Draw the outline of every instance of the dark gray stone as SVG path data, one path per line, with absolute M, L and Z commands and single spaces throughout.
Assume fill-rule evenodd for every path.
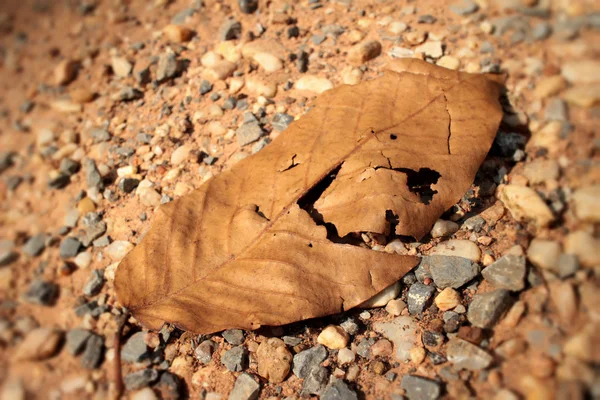
M 283 336 L 282 339 L 286 345 L 291 346 L 296 346 L 303 342 L 301 338 L 299 338 L 291 336 Z
M 418 18 L 418 23 L 427 24 L 432 24 L 436 22 L 437 20 L 434 16 L 429 14 L 424 14 L 426 15 L 420 15 Z
M 247 14 L 251 14 L 255 12 L 257 10 L 258 6 L 258 0 L 238 0 L 238 4 L 241 12 Z
M 348 387 L 348 386 L 343 380 L 337 379 L 332 384 L 328 385 L 323 393 L 320 398 L 322 400 L 358 400 L 358 397 L 356 393 Z
M 14 242 L 9 240 L 0 240 L 0 266 L 4 266 L 9 265 L 18 259 L 18 254 L 14 250 Z
M 146 369 L 138 371 L 129 374 L 124 377 L 124 383 L 127 390 L 137 390 L 148 386 L 157 380 L 159 375 L 158 371 L 151 369 Z
M 101 290 L 103 286 L 105 281 L 104 276 L 104 271 L 97 269 L 91 272 L 91 275 L 84 287 L 83 290 L 84 295 L 88 296 L 93 296 L 98 294 Z
M 236 20 L 232 18 L 228 18 L 224 22 L 219 29 L 219 35 L 218 37 L 220 41 L 224 41 L 238 39 L 241 35 L 241 30 L 242 28 L 240 23 Z
M 295 52 L 296 60 L 296 66 L 299 72 L 303 73 L 307 71 L 308 69 L 309 58 L 309 54 L 306 52 L 302 50 L 301 50 L 296 53 Z
M 233 388 L 227 400 L 253 400 L 257 398 L 259 393 L 260 385 L 252 377 L 252 376 L 246 373 L 241 373 L 237 378 Z
M 14 162 L 15 154 L 14 152 L 0 152 L 0 173 L 4 172 L 4 171 L 12 166 L 13 166 Z
M 516 151 L 521 149 L 525 146 L 526 138 L 522 135 L 518 133 L 514 132 L 506 132 L 500 131 L 495 138 L 494 147 L 495 152 L 501 156 L 506 157 L 513 157 Z
M 106 232 L 107 226 L 105 222 L 101 218 L 99 214 L 94 212 L 91 212 L 84 215 L 81 221 L 85 231 L 78 235 L 78 239 L 85 248 L 89 247 L 93 241 L 102 236 Z
M 245 370 L 248 366 L 248 353 L 247 349 L 243 346 L 236 346 L 229 350 L 224 353 L 221 357 L 221 362 L 225 365 L 227 369 L 233 372 L 237 372 Z
M 430 379 L 414 375 L 404 375 L 401 381 L 401 387 L 404 389 L 409 400 L 435 400 L 441 397 L 441 384 Z
M 432 278 L 436 286 L 443 289 L 448 287 L 459 288 L 479 275 L 480 269 L 479 265 L 466 258 L 450 256 L 436 255 L 423 257 L 421 263 L 424 267 L 429 269 Z
M 317 366 L 309 371 L 308 375 L 304 379 L 302 386 L 301 395 L 319 395 L 324 389 L 329 377 L 329 373 L 327 369 L 321 366 Z
M 34 257 L 40 255 L 44 250 L 46 246 L 46 242 L 48 235 L 44 233 L 40 233 L 28 239 L 21 250 L 30 257 Z
M 479 371 L 485 369 L 492 363 L 493 357 L 477 346 L 464 340 L 457 338 L 452 338 L 446 347 L 446 354 L 449 362 L 453 364 L 458 369 L 464 369 L 472 371 Z
M 467 219 L 463 224 L 462 227 L 470 231 L 478 232 L 482 231 L 481 230 L 484 226 L 486 222 L 481 216 L 477 215 Z
M 72 160 L 68 158 L 63 158 L 60 163 L 59 170 L 62 174 L 69 176 L 76 174 L 80 170 L 81 166 L 79 162 Z
M 294 119 L 292 116 L 285 113 L 276 113 L 273 117 L 272 121 L 271 123 L 274 129 L 280 132 L 285 130 Z
M 111 136 L 107 129 L 103 127 L 96 127 L 91 129 L 90 134 L 92 138 L 94 143 L 97 143 L 109 141 L 111 138 Z
M 133 363 L 140 362 L 148 357 L 148 348 L 144 340 L 145 332 L 137 332 L 128 339 L 123 347 L 121 351 L 121 357 L 124 362 Z
M 442 354 L 435 352 L 428 352 L 427 355 L 429 359 L 433 365 L 437 365 L 445 363 L 447 360 Z
M 133 178 L 124 178 L 120 180 L 118 185 L 120 190 L 124 192 L 125 193 L 130 193 L 136 189 L 140 182 L 140 180 Z
M 237 140 L 239 145 L 242 146 L 252 143 L 256 141 L 263 135 L 263 131 L 258 123 L 247 122 L 249 123 L 243 123 L 236 131 Z
M 244 341 L 244 334 L 242 330 L 238 329 L 228 329 L 230 330 L 223 331 L 222 335 L 225 340 L 229 343 L 235 346 L 237 346 L 241 345 Z
M 262 137 L 264 138 L 260 138 L 257 142 L 253 144 L 251 150 L 252 154 L 254 154 L 261 150 L 267 145 L 271 142 L 270 138 L 266 137 Z
M 442 333 L 426 330 L 422 332 L 421 338 L 422 342 L 425 346 L 432 347 L 437 347 L 444 343 L 445 339 L 445 337 Z
M 103 360 L 104 356 L 104 337 L 94 334 L 93 334 L 87 339 L 84 352 L 82 356 L 81 363 L 82 367 L 88 369 L 93 369 L 98 368 L 101 364 Z
M 160 55 L 157 67 L 156 78 L 157 82 L 163 82 L 170 79 L 174 77 L 178 74 L 179 70 L 179 63 L 177 59 L 175 54 L 171 52 L 166 52 Z
M 407 296 L 407 304 L 409 313 L 413 315 L 422 313 L 429 305 L 435 290 L 434 286 L 428 286 L 421 283 L 414 283 L 409 289 Z
M 514 255 L 507 255 L 502 257 L 487 267 L 482 271 L 482 275 L 486 281 L 492 284 L 495 288 L 502 289 L 507 289 L 513 291 L 520 291 L 525 287 L 526 267 L 526 262 L 525 257 Z
M 458 15 L 468 15 L 476 12 L 479 8 L 478 4 L 471 0 L 461 0 L 456 3 L 450 5 L 449 10 Z
M 155 384 L 155 388 L 159 390 L 160 394 L 159 398 L 166 399 L 180 399 L 183 390 L 182 385 L 183 387 L 182 380 L 178 376 L 169 372 L 163 372 L 160 377 L 160 380 Z
M 196 347 L 194 351 L 194 355 L 196 359 L 200 362 L 205 365 L 211 362 L 212 356 L 218 345 L 214 341 L 210 340 L 205 340 Z
M 77 355 L 83 351 L 87 340 L 91 337 L 92 333 L 89 331 L 82 329 L 73 329 L 68 332 L 66 336 L 66 348 L 68 352 L 72 355 Z
M 474 326 L 482 328 L 491 328 L 497 322 L 500 317 L 507 309 L 511 302 L 510 292 L 505 289 L 498 289 L 494 291 L 482 294 L 478 294 L 474 296 L 468 310 L 467 315 L 468 320 Z
M 328 354 L 326 349 L 323 345 L 318 345 L 314 347 L 297 353 L 293 358 L 292 368 L 294 375 L 300 378 L 305 378 L 309 373 L 312 369 L 316 368 L 326 359 Z
M 66 237 L 61 243 L 59 249 L 59 253 L 61 258 L 66 259 L 74 257 L 78 254 L 81 247 L 81 242 L 73 237 Z
M 24 295 L 23 294 L 23 299 L 27 302 L 40 305 L 49 306 L 53 305 L 58 296 L 59 292 L 59 287 L 55 284 L 51 282 L 47 282 L 40 279 L 34 279 L 31 283 L 28 289 Z
M 103 183 L 102 178 L 96 166 L 95 162 L 91 159 L 86 159 L 84 162 L 84 167 L 86 175 L 86 184 L 88 189 L 96 189 L 100 192 L 103 188 Z
M 551 35 L 552 31 L 551 25 L 547 22 L 541 22 L 537 24 L 536 24 L 531 31 L 531 36 L 534 41 L 538 41 L 547 39 L 550 35 Z
M 61 173 L 56 176 L 48 181 L 48 188 L 51 189 L 61 189 L 69 185 L 70 181 L 70 176 L 67 174 Z

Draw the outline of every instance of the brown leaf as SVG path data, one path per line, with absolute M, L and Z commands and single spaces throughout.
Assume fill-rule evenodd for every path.
M 325 226 L 320 225 L 298 204 L 307 202 L 306 194 L 338 169 L 337 176 L 313 206 L 326 221 L 333 223 L 340 235 L 363 231 L 386 233 L 390 230 L 390 213 L 398 217 L 396 233 L 420 238 L 428 232 L 437 218 L 460 199 L 471 183 L 493 140 L 502 115 L 498 101 L 499 87 L 481 75 L 472 75 L 443 69 L 418 60 L 395 61 L 383 77 L 354 86 L 343 86 L 323 93 L 315 103 L 315 107 L 260 152 L 239 162 L 229 171 L 223 172 L 192 193 L 159 208 L 154 224 L 142 241 L 121 263 L 117 269 L 115 287 L 120 301 L 148 328 L 157 329 L 166 321 L 195 333 L 209 333 L 233 327 L 255 329 L 262 325 L 278 325 L 339 312 L 356 306 L 396 281 L 416 265 L 418 258 L 384 253 L 329 240 Z

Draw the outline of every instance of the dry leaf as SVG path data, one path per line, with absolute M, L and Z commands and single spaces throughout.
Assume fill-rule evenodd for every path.
M 279 325 L 347 310 L 363 302 L 396 281 L 416 265 L 418 258 L 384 253 L 333 241 L 336 227 L 339 236 L 362 231 L 386 233 L 396 224 L 395 233 L 420 238 L 427 233 L 442 213 L 458 201 L 469 187 L 495 136 L 502 114 L 498 101 L 499 86 L 483 76 L 450 71 L 418 60 L 397 60 L 383 77 L 353 86 L 342 86 L 324 93 L 315 101 L 315 107 L 260 152 L 239 162 L 229 171 L 223 172 L 190 194 L 160 207 L 152 227 L 138 246 L 122 261 L 117 270 L 115 285 L 119 299 L 147 328 L 158 329 L 166 321 L 191 332 L 208 333 L 234 327 L 255 329 L 262 325 Z M 318 221 L 321 215 L 330 228 L 330 232 Z

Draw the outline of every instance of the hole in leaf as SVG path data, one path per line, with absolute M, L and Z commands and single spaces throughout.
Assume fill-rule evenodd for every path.
M 308 246 L 310 248 L 314 247 L 313 246 L 312 243 L 309 243 Z
M 395 140 L 397 139 L 397 135 L 393 134 L 390 134 L 390 138 L 391 140 Z
M 436 184 L 441 176 L 437 171 L 427 168 L 422 168 L 417 171 L 406 168 L 395 168 L 396 171 L 404 172 L 407 176 L 407 185 L 410 191 L 420 196 L 421 201 L 425 204 L 429 204 L 437 191 L 432 189 L 430 185 Z

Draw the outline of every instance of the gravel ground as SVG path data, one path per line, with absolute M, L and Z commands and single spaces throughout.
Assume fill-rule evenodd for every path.
M 0 7 L 0 335 L 0 391 L 2 399 L 116 399 L 123 375 L 123 399 L 234 399 L 315 397 L 326 399 L 569 399 L 600 398 L 600 299 L 598 290 L 600 261 L 600 178 L 598 122 L 600 117 L 600 9 L 596 1 L 541 0 L 373 1 L 350 0 L 266 1 L 73 0 L 66 2 L 5 0 Z M 391 58 L 417 57 L 454 70 L 506 74 L 505 116 L 496 140 L 471 189 L 458 204 L 446 212 L 420 244 L 401 238 L 362 234 L 363 245 L 379 251 L 425 256 L 420 265 L 364 308 L 325 318 L 249 332 L 234 329 L 212 335 L 194 335 L 166 325 L 160 332 L 147 332 L 119 306 L 112 286 L 118 262 L 139 242 L 160 205 L 185 194 L 264 146 L 309 109 L 312 99 L 325 89 L 375 78 Z

